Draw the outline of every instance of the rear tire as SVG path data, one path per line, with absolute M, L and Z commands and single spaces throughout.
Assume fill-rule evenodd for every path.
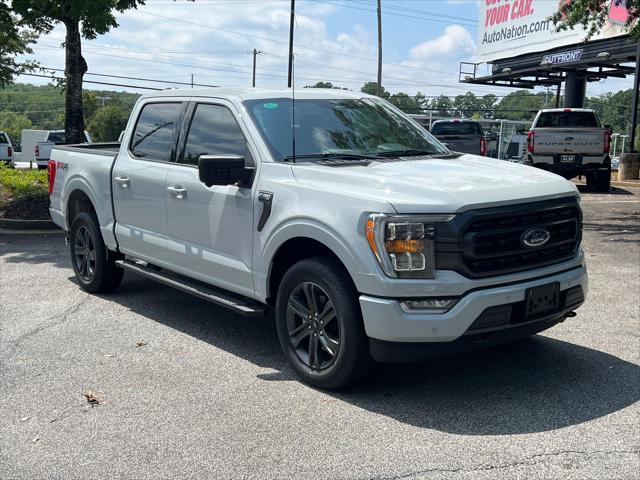
M 81 212 L 73 220 L 70 233 L 70 250 L 73 269 L 81 288 L 90 293 L 102 293 L 111 291 L 118 287 L 123 277 L 124 270 L 116 266 L 115 261 L 120 258 L 119 254 L 107 250 L 103 240 L 95 214 Z
M 610 190 L 611 182 L 611 169 L 606 171 L 597 171 L 595 175 L 595 190 L 598 192 L 607 192 Z
M 306 383 L 324 389 L 338 389 L 352 385 L 363 379 L 368 372 L 371 362 L 357 293 L 349 275 L 339 263 L 330 257 L 317 257 L 299 261 L 286 272 L 278 289 L 275 312 L 277 332 L 282 349 L 297 375 Z

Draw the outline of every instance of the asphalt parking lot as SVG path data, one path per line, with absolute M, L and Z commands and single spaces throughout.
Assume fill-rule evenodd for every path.
M 369 382 L 344 393 L 317 391 L 298 382 L 281 355 L 273 325 L 265 320 L 246 320 L 205 302 L 129 274 L 117 293 L 101 296 L 86 295 L 75 283 L 62 235 L 3 235 L 0 244 L 0 479 L 181 478 L 297 478 L 346 479 L 555 478 L 560 479 L 639 478 L 640 466 L 640 189 L 615 189 L 611 195 L 584 193 L 585 241 L 590 277 L 590 294 L 577 316 L 526 342 L 476 354 L 413 365 L 380 366 Z M 93 405 L 83 395 L 91 390 L 97 404 Z

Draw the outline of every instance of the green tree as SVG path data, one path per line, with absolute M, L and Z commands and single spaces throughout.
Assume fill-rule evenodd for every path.
M 93 140 L 100 142 L 116 141 L 121 133 L 125 128 L 129 117 L 129 110 L 117 106 L 110 105 L 99 108 L 95 114 L 92 120 L 88 125 L 88 130 Z
M 398 92 L 400 93 L 390 95 L 388 99 L 392 104 L 399 108 L 408 113 L 418 113 L 424 108 L 424 104 L 421 104 L 418 98 L 410 96 L 406 93 L 402 92 Z
M 310 86 L 306 86 L 303 88 L 316 88 L 333 89 L 337 89 L 346 90 L 346 88 L 337 86 L 329 82 L 320 81 L 315 84 Z
M 361 88 L 361 92 L 371 95 L 377 95 L 377 82 L 366 82 Z M 390 94 L 382 85 L 381 90 L 381 98 L 387 98 L 391 95 Z
M 444 95 L 440 95 L 439 97 L 432 99 L 429 106 L 433 111 L 433 115 L 440 117 L 448 117 L 453 115 L 453 103 L 449 97 Z
M 514 120 L 532 120 L 539 109 L 544 108 L 546 103 L 548 103 L 548 99 L 545 92 L 534 94 L 525 90 L 518 90 L 507 95 L 500 101 L 497 108 L 498 110 L 497 114 L 499 118 Z M 551 105 L 546 106 L 550 108 Z
M 588 39 L 603 29 L 607 21 L 612 2 L 600 0 L 563 0 L 558 11 L 551 17 L 554 24 L 559 31 L 571 29 L 578 25 L 582 26 L 587 30 Z M 640 22 L 637 21 L 640 16 L 640 0 L 613 0 L 616 6 L 625 4 L 628 12 L 628 16 L 625 27 L 629 34 L 637 40 L 640 40 Z
M 29 54 L 33 52 L 30 46 L 36 39 L 36 35 L 32 31 L 22 28 L 20 22 L 12 12 L 6 2 L 0 2 L 0 87 L 3 87 L 12 82 L 15 76 L 35 68 L 36 63 L 32 61 L 21 62 L 16 59 L 19 55 Z
M 65 124 L 66 138 L 71 142 L 81 142 L 83 138 L 84 124 L 82 91 L 83 77 L 87 70 L 87 64 L 81 52 L 81 38 L 92 39 L 118 26 L 114 15 L 115 11 L 121 12 L 145 4 L 143 0 L 13 0 L 12 9 L 19 24 L 27 26 L 40 34 L 50 33 L 56 25 L 63 24 L 66 30 L 65 43 Z
M 0 131 L 5 131 L 9 136 L 16 150 L 21 150 L 21 146 L 20 143 L 22 130 L 32 128 L 32 123 L 26 116 L 17 114 L 13 112 L 4 112 L 0 111 Z

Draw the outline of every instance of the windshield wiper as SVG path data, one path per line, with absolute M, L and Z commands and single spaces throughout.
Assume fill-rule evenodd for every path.
M 378 156 L 370 154 L 347 153 L 329 152 L 324 153 L 298 154 L 294 155 L 296 156 L 290 155 L 283 157 L 283 161 L 287 162 L 297 160 L 318 159 L 322 160 L 327 159 L 356 160 L 370 160 L 378 158 Z
M 426 150 L 414 149 L 403 149 L 405 150 L 400 150 L 382 151 L 376 152 L 376 155 L 384 157 L 390 157 L 411 156 L 436 155 L 437 155 L 437 152 L 430 151 Z

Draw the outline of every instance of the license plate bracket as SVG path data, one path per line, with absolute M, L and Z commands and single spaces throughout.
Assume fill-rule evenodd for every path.
M 534 317 L 555 310 L 560 306 L 560 282 L 556 282 L 527 289 L 525 290 L 525 318 Z

